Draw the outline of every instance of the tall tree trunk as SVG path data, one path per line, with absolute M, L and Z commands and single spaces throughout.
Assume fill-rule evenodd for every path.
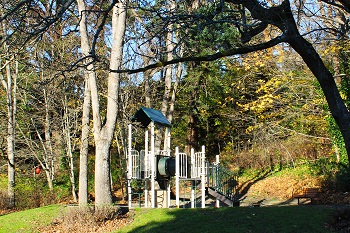
M 64 134 L 66 142 L 66 155 L 68 159 L 69 169 L 69 175 L 71 184 L 71 188 L 73 199 L 73 200 L 76 204 L 77 200 L 76 186 L 74 170 L 74 164 L 73 149 L 71 137 L 71 122 L 69 114 L 68 105 L 68 101 L 67 96 L 64 96 L 63 107 L 64 105 L 64 117 L 63 121 L 64 129 Z
M 103 205 L 108 205 L 112 204 L 111 180 L 110 177 L 110 150 L 111 140 L 107 136 L 109 135 L 105 134 L 101 135 L 101 139 L 95 139 L 96 150 L 95 171 L 95 202 L 96 206 Z
M 82 119 L 81 145 L 80 150 L 79 178 L 79 206 L 86 206 L 88 203 L 88 146 L 89 146 L 88 142 L 89 138 L 91 101 L 90 79 L 96 79 L 95 75 L 94 67 L 91 59 L 85 59 L 84 63 L 86 66 L 84 70 L 84 81 L 85 79 Z M 81 38 L 81 46 L 84 57 L 88 56 L 90 51 L 89 38 L 87 31 L 86 12 L 86 8 L 84 0 L 77 0 L 80 18 L 80 27 L 79 27 Z
M 86 59 L 86 64 L 88 64 L 86 71 L 90 88 L 93 122 L 95 146 L 95 203 L 97 206 L 102 205 L 107 205 L 112 203 L 110 176 L 110 148 L 113 137 L 118 111 L 119 78 L 119 74 L 111 72 L 108 78 L 107 108 L 106 115 L 106 122 L 103 126 L 100 111 L 98 89 L 96 75 L 90 59 Z M 111 52 L 110 65 L 110 70 L 116 70 L 120 68 L 122 57 L 123 40 L 125 32 L 126 14 L 126 1 L 119 1 L 113 8 L 112 23 L 113 43 Z M 80 28 L 81 36 L 81 44 L 84 56 L 88 56 L 90 51 L 89 41 L 87 31 L 87 25 L 85 13 L 85 5 L 83 0 L 77 0 L 80 14 L 81 14 Z
M 190 153 L 191 148 L 195 149 L 195 150 L 199 149 L 198 144 L 198 130 L 197 126 L 199 121 L 198 106 L 197 100 L 199 95 L 198 93 L 199 91 L 199 87 L 202 81 L 202 77 L 201 74 L 192 76 L 193 81 L 193 89 L 191 92 L 189 99 L 190 99 L 189 104 L 189 111 L 188 115 L 189 115 L 187 126 L 187 144 L 186 153 Z M 198 67 L 200 63 L 196 62 L 191 62 L 189 66 L 189 70 L 195 72 L 196 67 Z
M 195 110 L 196 108 L 196 101 L 190 101 L 190 110 L 188 122 L 187 127 L 187 147 L 185 152 L 188 154 L 190 154 L 191 147 L 192 148 L 196 150 L 198 149 L 198 131 L 196 125 L 197 123 L 198 125 L 199 118 L 198 120 L 198 115 Z M 190 96 L 193 97 L 193 95 Z
M 173 119 L 173 115 L 175 108 L 176 94 L 178 86 L 179 85 L 183 70 L 182 67 L 182 63 L 178 63 L 180 64 L 177 64 L 176 76 L 176 80 L 173 87 L 170 101 L 170 105 L 167 117 L 168 121 L 171 123 Z
M 46 157 L 44 160 L 46 163 L 46 169 L 48 173 L 48 183 L 50 191 L 53 191 L 54 170 L 54 162 L 52 145 L 51 132 L 51 122 L 49 110 L 50 110 L 50 102 L 51 102 L 45 89 L 44 88 L 43 92 L 45 103 L 45 115 L 44 128 L 45 138 L 43 148 L 44 146 L 45 156 Z
M 120 74 L 110 71 L 108 79 L 107 107 L 106 116 L 106 123 L 102 125 L 96 79 L 90 79 L 92 108 L 94 124 L 94 136 L 96 149 L 95 153 L 95 205 L 99 206 L 102 205 L 107 205 L 112 203 L 111 187 L 110 180 L 110 146 L 113 138 L 118 112 L 118 100 L 119 90 Z M 126 16 L 126 5 L 127 1 L 120 1 L 113 7 L 112 24 L 113 44 L 111 49 L 110 68 L 112 70 L 116 70 L 120 69 L 122 59 L 123 41 L 125 32 Z
M 3 43 L 6 58 L 3 65 L 2 61 L 0 60 L 1 67 L 5 67 L 6 72 L 6 80 L 0 72 L 0 78 L 3 86 L 6 92 L 7 108 L 7 138 L 8 174 L 8 188 L 9 208 L 15 207 L 15 137 L 16 115 L 16 82 L 16 78 L 18 74 L 18 62 L 16 62 L 16 74 L 12 76 L 10 63 L 11 65 L 9 50 L 6 42 Z M 2 23 L 2 34 L 6 35 L 7 28 L 5 23 Z M 1 13 L 2 16 L 2 10 Z
M 171 96 L 172 85 L 173 69 L 173 65 L 170 65 L 165 68 L 164 87 L 164 92 L 162 102 L 161 112 L 162 112 L 164 116 L 167 116 L 168 109 L 169 103 Z M 174 43 L 173 38 L 173 25 L 169 24 L 167 28 L 167 31 L 165 41 L 165 45 L 167 60 L 172 60 L 173 58 Z M 163 138 L 163 135 L 164 135 L 164 142 L 163 150 L 167 150 L 167 142 L 168 138 L 166 137 L 168 136 L 163 134 L 167 132 L 161 128 L 157 132 L 155 146 L 156 151 L 159 151 L 161 146 L 161 142 Z M 168 4 L 168 10 L 171 11 L 175 9 L 175 5 L 174 1 L 170 0 Z
M 86 206 L 88 203 L 88 158 L 89 136 L 90 110 L 91 98 L 88 78 L 85 79 L 84 100 L 83 105 L 82 122 L 81 143 L 80 152 L 79 175 L 79 206 Z
M 15 128 L 16 120 L 15 122 L 16 110 L 16 100 L 15 96 L 16 90 L 16 76 L 18 72 L 17 63 L 16 64 L 16 74 L 12 75 L 10 68 L 10 62 L 6 60 L 6 68 L 7 82 L 3 82 L 6 88 L 7 104 L 8 123 L 7 126 L 7 144 L 8 166 L 8 190 L 9 204 L 9 208 L 15 207 Z

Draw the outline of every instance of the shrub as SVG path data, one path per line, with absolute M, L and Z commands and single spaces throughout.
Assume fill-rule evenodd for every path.
M 123 214 L 120 208 L 116 206 L 104 206 L 97 208 L 87 206 L 83 208 L 79 207 L 72 207 L 67 211 L 60 218 L 56 219 L 53 224 L 57 225 L 59 224 L 63 232 L 87 232 L 87 228 L 89 232 L 98 232 L 102 225 L 111 220 L 119 218 Z
M 284 140 L 277 139 L 266 143 L 262 145 L 258 144 L 253 144 L 251 148 L 243 149 L 239 151 L 235 151 L 231 145 L 226 146 L 221 153 L 221 163 L 230 167 L 248 169 L 254 169 L 265 170 L 278 171 L 286 167 L 294 167 L 309 161 L 316 161 L 323 157 L 329 157 L 332 153 L 331 144 L 327 143 L 320 143 L 316 141 L 311 142 L 304 138 L 295 136 L 291 136 Z
M 92 233 L 93 232 L 98 228 L 98 224 L 97 223 L 94 219 L 93 214 L 90 208 L 86 207 L 87 208 L 72 208 L 67 211 L 66 212 L 63 216 L 56 220 L 55 224 L 60 224 L 64 232 L 82 232 L 87 230 L 85 229 L 90 229 Z
M 326 225 L 331 229 L 331 230 L 339 232 L 350 232 L 350 209 L 348 208 L 340 210 L 339 210 L 333 215 L 330 223 Z
M 0 210 L 4 210 L 4 209 L 8 208 L 8 203 L 9 205 L 8 200 L 8 196 L 5 192 L 1 191 L 0 192 Z
M 327 189 L 340 192 L 349 192 L 350 190 L 350 169 L 348 165 L 346 164 L 334 162 L 330 160 L 326 159 L 321 159 L 313 163 L 311 167 L 314 171 L 315 175 L 320 176 L 318 177 L 323 177 L 323 181 L 322 186 Z

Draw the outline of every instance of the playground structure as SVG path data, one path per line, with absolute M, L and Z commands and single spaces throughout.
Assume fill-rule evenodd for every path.
M 216 157 L 216 162 L 210 165 L 206 160 L 205 148 L 203 145 L 200 152 L 196 152 L 192 148 L 190 155 L 180 152 L 178 147 L 175 147 L 175 155 L 171 157 L 170 146 L 170 130 L 171 124 L 160 111 L 149 108 L 141 107 L 134 115 L 131 119 L 132 122 L 139 122 L 138 126 L 144 128 L 145 136 L 144 150 L 137 151 L 132 148 L 132 129 L 133 125 L 129 123 L 128 132 L 127 176 L 128 198 L 128 205 L 130 209 L 136 199 L 139 206 L 149 207 L 153 208 L 160 207 L 169 207 L 173 206 L 180 207 L 180 195 L 185 192 L 180 192 L 180 184 L 190 184 L 190 197 L 187 202 L 181 203 L 185 205 L 189 204 L 191 208 L 195 208 L 198 200 L 201 204 L 202 209 L 206 207 L 206 198 L 208 195 L 215 198 L 217 208 L 221 202 L 232 207 L 236 201 L 236 176 L 220 166 L 218 154 Z M 165 135 L 164 146 L 165 150 L 155 152 L 155 126 L 161 127 L 165 127 Z M 175 206 L 171 201 L 172 190 L 170 186 L 175 179 Z M 141 184 L 143 192 L 139 191 L 135 192 L 133 187 L 134 183 Z M 151 135 L 149 136 L 149 130 Z M 143 205 L 141 204 L 143 199 Z

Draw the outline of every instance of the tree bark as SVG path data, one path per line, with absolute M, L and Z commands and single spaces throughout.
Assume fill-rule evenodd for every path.
M 99 100 L 99 96 L 96 75 L 92 66 L 88 65 L 87 68 L 88 80 L 90 88 L 93 123 L 95 147 L 95 205 L 99 206 L 112 204 L 110 169 L 110 148 L 113 138 L 118 111 L 118 104 L 119 86 L 120 74 L 109 72 L 108 81 L 106 120 L 104 124 L 102 123 Z M 113 43 L 111 51 L 110 64 L 110 70 L 119 69 L 121 65 L 123 45 L 123 41 L 125 32 L 126 16 L 126 5 L 127 1 L 120 1 L 113 6 L 112 25 Z M 82 49 L 85 56 L 88 56 L 90 52 L 90 48 L 88 41 L 87 26 L 85 13 L 85 5 L 83 0 L 78 0 L 79 11 L 81 15 L 80 29 L 82 34 L 81 41 Z M 87 63 L 90 64 L 89 59 L 87 59 Z
M 82 121 L 81 143 L 80 152 L 79 175 L 79 206 L 86 206 L 88 203 L 88 146 L 89 134 L 90 112 L 90 108 L 91 98 L 88 78 L 85 78 L 84 100 L 83 104 Z
M 53 191 L 54 170 L 54 162 L 52 145 L 51 134 L 51 122 L 49 110 L 50 108 L 50 99 L 45 89 L 44 88 L 43 93 L 43 94 L 45 102 L 45 117 L 44 126 L 45 140 L 41 139 L 43 143 L 43 147 L 45 152 L 45 158 L 44 160 L 46 164 L 47 179 L 50 191 Z
M 1 67 L 5 68 L 6 72 L 4 72 L 6 75 L 6 79 L 0 72 L 0 78 L 3 86 L 6 92 L 7 108 L 7 154 L 8 160 L 7 164 L 8 170 L 8 194 L 9 202 L 8 207 L 11 208 L 15 207 L 15 137 L 16 115 L 16 82 L 16 78 L 18 74 L 18 64 L 16 61 L 16 71 L 15 75 L 12 74 L 11 69 L 9 57 L 9 50 L 6 42 L 2 45 L 4 45 L 4 49 L 6 58 L 4 62 L 4 67 L 0 60 Z M 6 35 L 7 27 L 3 22 L 2 25 L 3 35 Z M 1 10 L 1 15 L 3 13 Z
M 6 85 L 7 103 L 8 120 L 7 129 L 7 143 L 8 165 L 8 190 L 9 204 L 9 208 L 15 207 L 15 124 L 16 124 L 15 120 L 16 112 L 15 113 L 16 105 L 15 101 L 16 85 L 16 80 L 12 80 L 12 76 L 10 68 L 10 64 L 9 61 L 6 61 L 7 65 L 6 64 L 7 86 Z
M 84 91 L 83 110 L 82 115 L 82 124 L 81 143 L 80 152 L 79 175 L 79 206 L 83 207 L 88 204 L 88 151 L 89 129 L 91 104 L 90 79 L 95 79 L 94 67 L 91 59 L 87 59 L 83 62 L 86 66 L 84 70 L 84 78 L 85 82 Z M 80 19 L 79 27 L 81 38 L 81 45 L 83 56 L 84 57 L 88 56 L 90 51 L 89 39 L 87 31 L 86 12 L 85 13 L 86 8 L 84 0 L 77 0 Z
M 95 205 L 98 206 L 112 204 L 112 200 L 110 178 L 110 146 L 113 138 L 118 112 L 118 101 L 119 89 L 120 75 L 110 71 L 108 79 L 107 107 L 106 116 L 106 123 L 102 125 L 101 117 L 99 109 L 100 109 L 96 79 L 90 79 L 91 91 L 92 108 L 94 124 L 94 136 L 96 149 L 95 160 Z M 125 32 L 126 16 L 126 5 L 127 1 L 120 1 L 113 7 L 112 24 L 113 44 L 112 46 L 110 62 L 110 69 L 112 70 L 120 68 L 122 59 L 123 41 Z
M 168 67 L 167 65 L 165 72 L 164 87 L 164 91 L 162 103 L 162 107 L 161 111 L 165 117 L 167 115 L 169 103 L 171 96 L 172 83 L 173 73 L 173 65 L 169 65 Z M 173 34 L 173 25 L 171 24 L 167 26 L 166 41 L 165 40 L 167 55 L 167 60 L 171 60 L 173 59 L 173 55 L 172 53 L 174 49 Z M 167 147 L 168 143 L 167 142 L 168 138 L 166 134 L 168 132 L 165 130 L 159 130 L 159 146 L 160 148 L 161 138 L 161 134 L 165 135 L 164 136 L 164 143 L 163 149 L 165 152 L 168 148 Z M 175 9 L 175 5 L 173 1 L 169 1 L 169 11 L 173 11 Z
M 70 126 L 71 128 L 71 122 L 68 109 L 68 99 L 66 95 L 65 94 L 63 103 L 64 109 L 64 113 L 63 124 L 64 128 L 63 130 L 65 135 L 66 145 L 66 155 L 68 159 L 69 169 L 69 175 L 71 183 L 71 190 L 73 198 L 73 201 L 76 203 L 78 199 L 76 191 L 76 186 L 74 170 L 74 164 L 73 149 L 71 131 Z

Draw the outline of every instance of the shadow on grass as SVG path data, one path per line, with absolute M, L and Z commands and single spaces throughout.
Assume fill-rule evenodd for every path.
M 336 210 L 332 207 L 326 206 L 307 206 L 293 206 L 273 207 L 253 208 L 245 207 L 223 208 L 189 209 L 157 209 L 139 210 L 132 225 L 119 232 L 165 232 L 170 233 L 174 232 L 179 233 L 184 232 L 188 233 L 197 232 L 286 232 L 333 232 L 325 227 Z

